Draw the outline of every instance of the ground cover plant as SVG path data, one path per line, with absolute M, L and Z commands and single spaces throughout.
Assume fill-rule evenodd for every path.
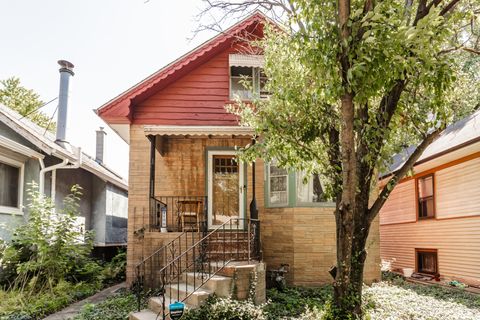
M 362 304 L 365 319 L 378 320 L 390 319 L 399 320 L 423 319 L 427 320 L 473 320 L 480 319 L 480 296 L 461 289 L 449 288 L 438 286 L 429 286 L 407 282 L 402 277 L 391 274 L 385 274 L 384 281 L 364 287 L 364 296 Z M 204 305 L 197 309 L 187 311 L 182 320 L 189 320 L 205 319 L 214 320 L 248 320 L 252 319 L 261 320 L 327 320 L 334 319 L 331 312 L 333 292 L 333 288 L 330 284 L 317 288 L 302 288 L 290 287 L 283 290 L 271 289 L 267 291 L 267 303 L 260 306 L 255 305 L 250 301 L 237 301 L 230 299 L 219 298 L 214 296 L 208 299 Z M 138 302 L 134 294 L 128 291 L 109 297 L 106 301 L 96 304 L 88 304 L 74 320 L 127 319 L 129 313 L 138 309 Z M 141 309 L 146 308 L 148 296 L 141 301 Z
M 436 286 L 429 286 L 407 282 L 402 277 L 389 274 L 384 281 L 364 287 L 364 294 L 362 305 L 365 319 L 380 320 L 388 319 L 403 320 L 411 319 L 448 320 L 471 320 L 480 319 L 480 296 L 459 289 Z M 268 290 L 267 296 L 268 302 L 262 306 L 254 306 L 249 302 L 234 302 L 230 300 L 214 298 L 209 300 L 207 304 L 196 310 L 187 313 L 186 319 L 234 319 L 238 320 L 257 319 L 275 320 L 280 319 L 300 319 L 304 320 L 325 319 L 334 319 L 331 310 L 332 305 L 333 289 L 330 284 L 319 288 L 286 288 L 283 292 L 276 289 Z
M 93 234 L 81 232 L 76 223 L 79 212 L 79 200 L 81 195 L 79 186 L 74 186 L 70 195 L 64 198 L 62 210 L 56 209 L 52 200 L 40 194 L 37 187 L 33 185 L 29 194 L 28 221 L 14 231 L 11 242 L 1 244 L 0 253 L 0 319 L 37 319 L 59 310 L 73 302 L 94 294 L 106 285 L 122 281 L 125 275 L 125 254 L 121 253 L 109 263 L 101 263 L 90 257 L 93 246 Z
M 122 292 L 108 298 L 104 301 L 97 304 L 89 304 L 85 305 L 81 313 L 74 318 L 76 320 L 102 320 L 106 319 L 113 320 L 120 320 L 127 319 L 130 312 L 138 310 L 138 302 L 136 297 L 133 293 L 126 291 Z M 141 308 L 146 308 L 146 302 L 144 299 L 141 303 Z

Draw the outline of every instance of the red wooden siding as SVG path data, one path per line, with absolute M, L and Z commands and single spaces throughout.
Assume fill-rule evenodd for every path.
M 229 101 L 229 53 L 234 52 L 233 48 L 224 51 L 207 62 L 193 70 L 188 74 L 169 85 L 143 102 L 135 106 L 134 111 L 133 122 L 137 124 L 184 125 L 238 125 L 237 117 L 229 113 L 225 110 L 225 106 Z

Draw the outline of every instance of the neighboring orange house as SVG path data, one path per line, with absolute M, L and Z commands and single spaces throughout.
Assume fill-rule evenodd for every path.
M 206 260 L 213 259 L 224 268 L 223 262 L 255 259 L 264 262 L 269 270 L 280 268 L 283 263 L 288 265 L 287 280 L 289 284 L 311 286 L 333 281 L 327 270 L 336 263 L 334 203 L 324 197 L 320 176 L 311 176 L 309 184 L 303 184 L 303 173 L 291 172 L 258 159 L 254 164 L 238 163 L 236 147 L 243 147 L 252 142 L 253 132 L 250 128 L 239 126 L 237 117 L 225 111 L 225 106 L 235 101 L 235 96 L 247 100 L 255 94 L 263 95 L 262 52 L 254 52 L 243 42 L 245 38 L 262 38 L 266 17 L 259 13 L 255 13 L 167 66 L 99 108 L 97 112 L 130 146 L 127 281 L 133 284 L 137 279 L 156 284 L 168 265 L 183 266 L 178 259 L 185 259 L 185 265 L 202 260 L 201 268 Z M 369 241 L 369 252 L 365 269 L 365 282 L 371 282 L 380 279 L 379 232 L 377 218 L 372 226 Z M 254 82 L 254 93 L 247 90 L 240 84 L 243 75 Z M 198 254 L 195 250 L 199 245 L 203 251 Z M 174 273 L 178 278 L 183 269 Z M 243 241 L 250 241 L 245 248 Z M 205 242 L 203 247 L 196 242 Z M 259 223 L 260 233 L 256 232 Z M 159 256 L 165 250 L 165 256 Z
M 381 257 L 383 263 L 390 263 L 393 271 L 400 271 L 404 268 L 412 268 L 415 272 L 434 275 L 439 274 L 442 278 L 459 280 L 472 284 L 480 285 L 480 110 L 472 115 L 448 127 L 435 142 L 428 147 L 414 166 L 414 175 L 401 181 L 395 188 L 380 213 Z M 397 155 L 391 168 L 392 172 L 399 168 L 403 161 L 403 155 Z M 389 177 L 385 175 L 383 182 Z

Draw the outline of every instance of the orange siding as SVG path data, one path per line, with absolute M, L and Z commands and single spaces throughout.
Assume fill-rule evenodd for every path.
M 438 266 L 441 276 L 448 278 L 454 278 L 473 283 L 480 283 L 480 162 L 480 157 L 441 169 L 435 172 L 435 185 L 436 219 L 415 221 L 415 180 L 411 179 L 399 184 L 394 191 L 395 196 L 387 201 L 388 205 L 383 208 L 380 213 L 380 218 L 382 222 L 380 229 L 381 259 L 387 261 L 392 261 L 392 267 L 396 269 L 408 267 L 415 269 L 415 248 L 438 249 Z M 400 215 L 405 218 L 392 219 L 393 214 Z M 395 210 L 391 208 L 406 208 L 403 210 Z
M 421 221 L 417 223 L 382 225 L 380 229 L 380 251 L 382 260 L 393 261 L 392 268 L 402 268 L 406 267 L 415 268 L 415 248 L 425 248 L 438 249 L 438 266 L 440 274 L 445 277 L 465 279 L 470 282 L 480 282 L 480 217 L 474 217 L 470 218 L 429 221 Z
M 383 207 L 380 213 L 380 224 L 386 224 L 404 222 L 410 222 L 416 220 L 415 191 L 415 183 L 413 179 L 399 184 L 392 192 Z
M 436 211 L 437 218 L 478 215 L 480 212 L 480 157 L 439 171 L 435 174 L 436 184 Z

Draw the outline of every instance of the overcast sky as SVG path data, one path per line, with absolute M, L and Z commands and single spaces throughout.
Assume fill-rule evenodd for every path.
M 19 77 L 23 85 L 37 92 L 43 101 L 48 101 L 58 96 L 59 78 L 57 59 L 67 59 L 75 65 L 75 75 L 71 80 L 67 134 L 67 139 L 72 143 L 91 155 L 95 154 L 95 130 L 100 126 L 107 126 L 92 111 L 123 91 L 212 36 L 212 33 L 203 32 L 190 41 L 197 26 L 195 18 L 203 4 L 200 0 L 103 0 L 0 0 L 0 25 L 1 35 L 0 58 L 0 80 L 14 76 Z M 127 178 L 128 170 L 128 146 L 114 132 L 107 128 L 105 159 L 106 164 Z M 52 114 L 57 106 L 57 101 L 44 108 L 48 114 Z

